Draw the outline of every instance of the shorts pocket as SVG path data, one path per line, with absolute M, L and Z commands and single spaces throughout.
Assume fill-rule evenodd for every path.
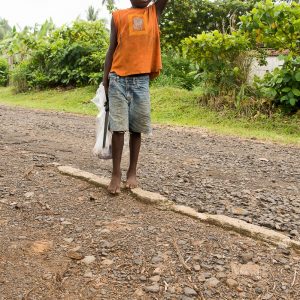
M 149 89 L 149 84 L 150 78 L 149 80 L 149 75 L 145 75 L 145 76 L 136 77 L 135 80 L 135 86 L 140 89 Z
M 117 78 L 118 79 L 116 75 L 112 73 L 110 73 L 108 79 L 109 77 L 109 84 L 117 82 Z

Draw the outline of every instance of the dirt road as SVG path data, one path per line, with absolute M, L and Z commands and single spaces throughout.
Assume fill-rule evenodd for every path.
M 0 177 L 0 300 L 67 299 L 71 300 L 82 299 L 180 299 L 184 300 L 197 299 L 300 299 L 299 255 L 287 249 L 274 247 L 177 214 L 140 203 L 124 192 L 118 197 L 111 197 L 106 191 L 79 180 L 61 175 L 51 163 L 57 161 L 101 173 L 108 172 L 108 166 L 100 169 L 98 161 L 90 156 L 90 149 L 93 143 L 93 119 L 60 114 L 41 113 L 1 108 Z M 162 167 L 152 144 L 152 155 L 143 155 L 143 163 L 158 169 Z M 156 139 L 156 146 L 162 151 L 169 151 L 164 141 Z M 180 134 L 170 131 L 175 146 Z M 156 129 L 157 133 L 170 132 L 166 129 Z M 159 176 L 152 178 L 153 187 Z M 184 157 L 178 157 L 177 163 L 183 161 Z M 161 187 L 162 181 L 155 184 Z
M 186 129 L 175 127 L 163 127 L 155 126 L 153 137 L 144 138 L 140 162 L 139 176 L 142 187 L 151 191 L 159 192 L 178 203 L 191 206 L 202 212 L 219 213 L 239 218 L 249 222 L 282 231 L 296 239 L 300 240 L 300 148 L 284 146 L 252 140 L 246 140 L 230 137 L 217 136 L 200 129 Z M 94 118 L 61 113 L 53 113 L 0 106 L 0 145 L 19 145 L 20 148 L 36 153 L 36 162 L 44 163 L 52 160 L 65 164 L 69 164 L 96 174 L 110 176 L 111 161 L 101 161 L 92 156 L 91 150 L 94 143 Z M 125 175 L 128 162 L 128 149 L 125 153 L 122 165 Z

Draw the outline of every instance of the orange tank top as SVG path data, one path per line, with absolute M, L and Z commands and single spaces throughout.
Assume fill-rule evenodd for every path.
M 117 40 L 118 44 L 113 56 L 113 60 L 111 72 L 114 72 L 120 76 L 126 76 L 146 73 L 150 74 L 150 78 L 152 79 L 159 75 L 160 71 L 162 68 L 160 42 L 160 35 L 155 4 L 143 9 L 137 8 L 132 8 L 115 11 L 113 14 L 113 18 L 117 33 Z

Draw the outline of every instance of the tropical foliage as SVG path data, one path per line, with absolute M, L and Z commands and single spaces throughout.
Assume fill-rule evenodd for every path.
M 70 26 L 62 26 L 61 28 L 55 29 L 46 23 L 37 30 L 36 28 L 32 31 L 28 28 L 20 33 L 16 32 L 8 39 L 3 42 L 2 47 L 2 52 L 7 56 L 13 58 L 14 64 L 14 70 L 12 74 L 12 81 L 18 91 L 22 91 L 32 88 L 45 88 L 59 86 L 78 86 L 97 83 L 101 80 L 105 55 L 108 45 L 108 32 L 103 21 L 88 22 L 77 20 Z
M 248 76 L 252 60 L 248 53 L 251 49 L 251 45 L 248 39 L 238 31 L 231 34 L 223 34 L 216 30 L 214 31 L 200 34 L 195 37 L 186 38 L 183 43 L 184 52 L 190 60 L 197 64 L 198 70 L 194 73 L 201 78 L 202 85 L 204 89 L 204 97 L 213 101 L 215 97 L 226 96 L 230 96 L 237 106 L 238 106 L 245 96 Z
M 289 110 L 294 110 L 300 107 L 300 4 L 293 2 L 289 4 L 285 2 L 279 3 L 269 0 L 258 3 L 252 11 L 241 17 L 241 28 L 252 43 L 275 49 L 289 51 L 286 55 L 281 57 L 283 64 L 282 68 L 277 68 L 271 73 L 266 74 L 263 80 L 257 80 L 257 86 L 264 96 L 271 98 L 275 103 L 280 105 Z
M 160 21 L 162 36 L 164 68 L 160 77 L 152 84 L 162 86 L 170 85 L 188 89 L 198 88 L 202 92 L 205 103 L 214 102 L 217 98 L 221 98 L 232 107 L 238 108 L 244 103 L 264 100 L 273 107 L 279 105 L 290 111 L 294 111 L 300 107 L 300 76 L 299 72 L 300 50 L 300 4 L 292 2 L 266 0 L 259 2 L 252 0 L 246 2 L 242 0 L 184 0 L 178 1 L 170 0 L 164 15 Z M 35 88 L 41 89 L 62 86 L 79 86 L 91 84 L 97 84 L 101 81 L 105 56 L 108 47 L 109 33 L 104 20 L 98 20 L 98 11 L 91 6 L 87 10 L 87 21 L 77 20 L 72 25 L 56 28 L 51 20 L 47 21 L 41 26 L 37 25 L 33 28 L 26 27 L 20 31 L 10 27 L 5 20 L 0 19 L 0 56 L 4 57 L 0 62 L 0 84 L 8 84 L 8 70 L 10 70 L 10 80 L 19 92 Z M 263 79 L 256 79 L 254 86 L 249 84 L 248 77 L 252 60 L 257 57 L 260 63 L 265 62 L 266 48 L 272 48 L 287 54 L 283 57 L 283 66 L 266 75 Z M 118 2 L 112 0 L 102 0 L 111 12 Z
M 167 8 L 163 18 L 161 20 L 161 25 L 162 37 L 164 46 L 170 46 L 177 49 L 183 39 L 191 36 L 195 36 L 204 32 L 217 30 L 223 33 L 229 33 L 236 29 L 239 16 L 240 16 L 251 10 L 257 1 L 253 0 L 248 1 L 236 0 L 218 0 L 214 1 L 206 0 L 183 0 L 179 1 L 171 1 Z
M 9 76 L 9 65 L 6 59 L 0 57 L 0 86 L 6 86 L 8 84 Z
M 0 18 L 0 40 L 4 39 L 4 37 L 12 31 L 12 29 L 8 23 L 8 21 L 4 19 Z
M 87 20 L 90 21 L 96 21 L 98 19 L 99 11 L 100 10 L 94 10 L 96 9 L 92 6 L 89 6 L 87 13 Z

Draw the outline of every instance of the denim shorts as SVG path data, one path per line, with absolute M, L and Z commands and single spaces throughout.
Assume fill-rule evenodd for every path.
M 115 73 L 109 73 L 109 88 L 108 92 L 109 100 L 109 108 L 110 112 L 109 116 L 109 126 L 111 131 L 127 131 L 147 134 L 151 134 L 151 111 L 149 87 L 149 75 L 126 76 L 124 77 L 119 76 Z

